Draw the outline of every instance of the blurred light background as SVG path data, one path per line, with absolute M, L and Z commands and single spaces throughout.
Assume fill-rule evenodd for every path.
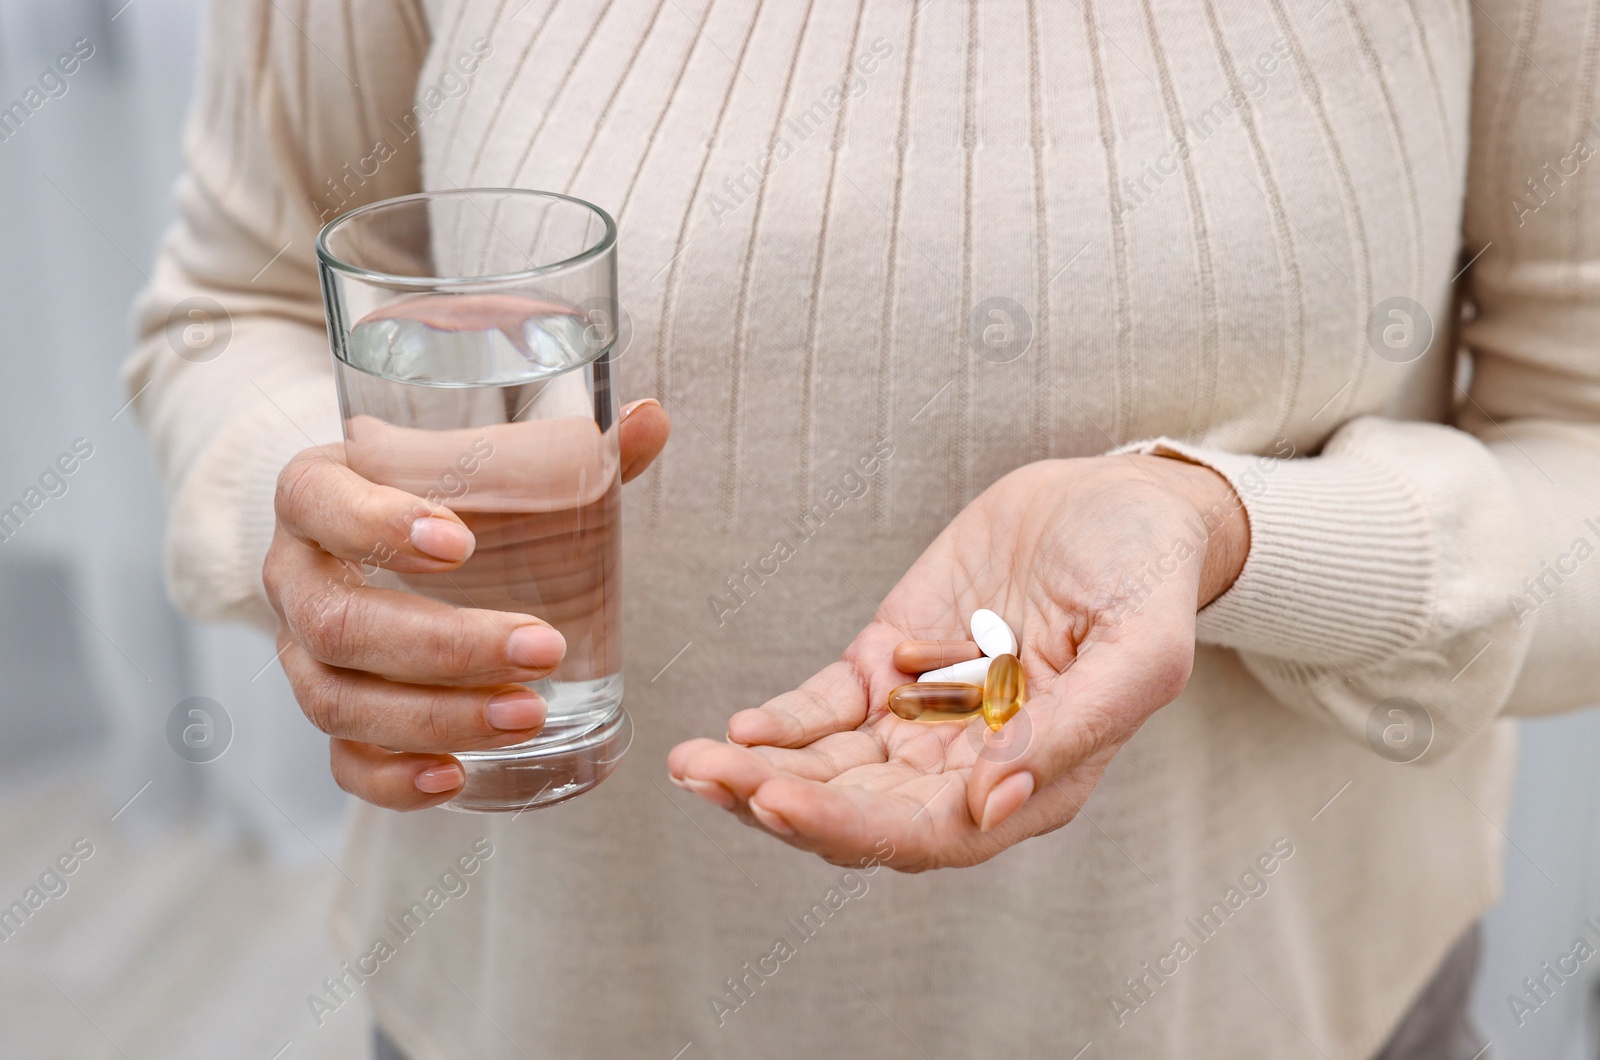
M 10 381 L 0 389 L 0 508 L 20 499 L 78 438 L 94 448 L 66 483 L 0 545 L 0 588 L 5 600 L 0 665 L 0 907 L 15 900 L 81 838 L 94 852 L 0 948 L 0 1058 L 284 1058 L 365 1056 L 368 1018 L 360 1005 L 346 1006 L 318 1028 L 304 1000 L 339 965 L 324 936 L 325 910 L 339 852 L 344 799 L 327 775 L 325 743 L 295 709 L 268 639 L 251 631 L 188 625 L 166 601 L 161 572 L 162 490 L 117 376 L 130 344 L 130 310 L 170 215 L 203 5 L 190 0 L 3 0 L 0 4 L 0 107 L 20 98 L 61 53 L 86 40 L 94 54 L 0 145 L 0 336 Z M 223 704 L 233 727 L 231 746 L 216 762 L 186 762 L 168 744 L 168 716 L 180 701 L 198 695 Z
M 0 949 L 0 1058 L 352 1058 L 366 1055 L 366 1012 L 350 1004 L 317 1028 L 304 1001 L 339 964 L 324 937 L 325 904 L 338 870 L 344 798 L 327 776 L 325 743 L 295 708 L 267 638 L 246 630 L 195 627 L 167 604 L 161 578 L 162 491 L 117 377 L 130 343 L 130 308 L 170 215 L 203 5 L 201 0 L 0 0 L 0 107 L 22 97 L 60 53 L 87 39 L 94 55 L 0 146 L 0 340 L 8 380 L 0 392 L 0 509 L 19 499 L 80 438 L 94 451 L 0 549 L 0 880 L 0 907 L 11 904 L 81 838 L 94 852 Z M 1506 998 L 1571 950 L 1586 918 L 1600 917 L 1600 713 L 1524 723 L 1518 797 L 1507 833 L 1506 897 L 1489 918 L 1476 1010 L 1495 1057 L 1511 1060 L 1594 1060 L 1600 1053 L 1596 959 L 1519 1025 Z M 232 724 L 231 744 L 218 760 L 198 764 L 178 756 L 168 738 L 169 715 L 189 696 L 215 700 Z M 1425 903 L 1427 895 L 1394 894 L 1393 902 Z

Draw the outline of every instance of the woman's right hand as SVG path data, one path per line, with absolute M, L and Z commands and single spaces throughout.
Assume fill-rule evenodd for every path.
M 415 594 L 367 585 L 360 568 L 376 566 L 406 575 L 454 571 L 472 555 L 476 541 L 457 514 L 402 490 L 366 481 L 344 463 L 342 445 L 304 450 L 279 475 L 276 499 L 277 529 L 262 569 L 267 597 L 279 617 L 280 660 L 302 709 L 314 725 L 331 736 L 331 772 L 341 788 L 370 803 L 403 811 L 447 802 L 465 781 L 463 768 L 447 751 L 491 749 L 526 741 L 542 727 L 546 708 L 542 698 L 519 683 L 545 678 L 559 665 L 567 649 L 561 633 L 527 614 L 456 607 Z M 666 444 L 670 422 L 658 403 L 648 399 L 623 409 L 620 443 L 623 482 L 643 471 Z

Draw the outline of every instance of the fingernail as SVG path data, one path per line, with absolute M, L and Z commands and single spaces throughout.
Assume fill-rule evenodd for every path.
M 461 786 L 466 778 L 460 765 L 451 765 L 431 767 L 419 773 L 415 779 L 415 785 L 421 791 L 428 794 L 436 794 L 450 791 Z
M 409 536 L 414 547 L 428 556 L 445 561 L 456 562 L 464 560 L 471 555 L 475 542 L 473 535 L 466 527 L 446 519 L 428 516 L 414 520 L 411 525 Z
M 1026 802 L 1034 790 L 1035 781 L 1031 773 L 1024 771 L 1009 776 L 993 788 L 985 803 L 980 827 L 981 831 L 986 832 L 1002 823 Z
M 777 834 L 785 836 L 792 836 L 796 834 L 795 829 L 780 815 L 760 805 L 752 799 L 748 803 L 751 812 L 764 827 Z
M 515 731 L 532 729 L 542 724 L 546 715 L 546 704 L 542 697 L 534 693 L 525 691 L 504 693 L 491 698 L 486 705 L 485 712 L 486 720 L 491 727 L 504 731 Z
M 674 778 L 674 783 L 686 790 L 711 802 L 725 810 L 732 810 L 736 803 L 735 797 L 727 788 L 717 782 L 690 778 L 678 779 Z
M 535 668 L 544 668 L 556 666 L 564 656 L 566 645 L 563 635 L 549 626 L 527 625 L 514 630 L 508 639 L 507 657 L 512 665 Z
M 622 410 L 621 420 L 625 422 L 637 409 L 645 405 L 653 405 L 660 408 L 660 403 L 657 399 L 651 398 L 646 398 L 631 403 Z

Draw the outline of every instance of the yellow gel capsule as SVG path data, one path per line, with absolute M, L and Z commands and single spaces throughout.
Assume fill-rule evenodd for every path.
M 905 720 L 928 722 L 949 721 L 964 721 L 982 710 L 984 690 L 977 685 L 951 682 L 914 682 L 897 686 L 888 694 L 887 703 L 891 712 Z
M 1020 710 L 1027 700 L 1026 679 L 1018 658 L 1013 654 L 1004 654 L 994 658 L 987 673 L 982 696 L 982 712 L 985 722 L 992 731 L 997 731 Z

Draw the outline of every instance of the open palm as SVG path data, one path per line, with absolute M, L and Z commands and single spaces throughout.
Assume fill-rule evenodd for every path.
M 1196 605 L 1216 595 L 1219 563 L 1199 511 L 1228 484 L 1204 468 L 1155 457 L 1117 457 L 1032 463 L 996 482 L 952 521 L 902 578 L 840 659 L 795 689 L 730 719 L 727 743 L 700 738 L 677 746 L 668 759 L 673 780 L 787 841 L 836 863 L 853 865 L 870 857 L 908 871 L 981 862 L 1022 839 L 1058 828 L 1073 819 L 1115 753 L 1149 716 L 1180 693 L 1192 667 Z M 965 638 L 969 615 L 982 606 L 997 611 L 1016 631 L 1032 698 L 997 734 L 975 717 L 964 724 L 907 722 L 887 712 L 887 692 L 914 677 L 895 670 L 891 654 L 902 639 Z

